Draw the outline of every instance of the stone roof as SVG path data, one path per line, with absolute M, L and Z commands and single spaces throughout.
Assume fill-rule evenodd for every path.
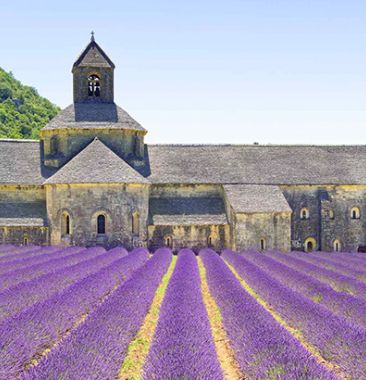
M 0 202 L 0 226 L 44 226 L 46 218 L 46 206 L 45 202 L 19 202 L 15 203 L 7 202 L 8 203 Z
M 74 103 L 65 108 L 48 123 L 42 130 L 67 129 L 124 129 L 146 133 L 145 129 L 124 110 L 120 107 L 113 103 Z
M 90 42 L 82 52 L 72 67 L 105 67 L 114 69 L 115 67 L 114 63 L 110 59 L 100 46 L 96 43 L 93 38 Z
M 149 169 L 147 175 L 151 183 L 206 183 L 294 185 L 311 184 L 317 185 L 328 184 L 366 184 L 366 146 L 324 146 L 278 145 L 148 145 L 148 153 Z
M 229 203 L 236 213 L 257 213 L 280 212 L 291 212 L 291 209 L 281 190 L 278 186 L 268 185 L 225 185 L 224 188 Z
M 0 184 L 27 185 L 41 185 L 47 177 L 54 173 L 54 169 L 50 169 L 46 168 L 41 165 L 42 160 L 40 146 L 40 142 L 35 140 L 18 140 L 0 139 Z
M 366 146 L 333 146 L 243 145 L 147 145 L 147 164 L 146 169 L 143 173 L 151 183 L 203 183 L 248 184 L 299 185 L 366 184 Z M 29 140 L 0 140 L 0 184 L 19 184 L 40 185 L 56 170 L 43 167 L 39 141 Z
M 218 197 L 165 197 L 163 198 L 150 198 L 149 203 L 149 223 L 156 225 L 200 225 L 215 224 L 219 225 L 228 223 L 227 222 L 224 204 L 222 199 Z
M 113 152 L 96 137 L 90 144 L 68 162 L 51 177 L 44 184 L 65 184 L 98 183 L 148 183 L 148 181 L 117 155 Z

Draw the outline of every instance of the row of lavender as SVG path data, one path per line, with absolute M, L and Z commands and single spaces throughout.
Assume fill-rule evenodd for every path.
M 0 336 L 6 337 L 0 345 L 0 370 L 0 379 L 19 375 L 23 368 L 29 367 L 23 374 L 23 378 L 114 378 L 118 372 L 130 342 L 140 327 L 157 288 L 171 260 L 171 251 L 162 249 L 148 262 L 146 250 L 140 250 L 127 257 L 127 251 L 118 249 L 107 252 L 99 248 L 88 249 L 96 255 L 47 273 L 44 260 L 29 266 L 38 265 L 45 271 L 43 275 L 32 277 L 0 293 L 0 311 L 9 306 L 0 323 Z M 301 378 L 334 379 L 338 377 L 318 364 L 314 357 L 255 300 L 243 288 L 222 259 L 209 249 L 200 253 L 206 268 L 209 287 L 222 312 L 224 323 L 241 369 L 248 378 L 279 378 L 284 379 Z M 186 250 L 181 252 L 164 299 L 154 340 L 144 367 L 144 379 L 173 378 L 204 378 L 221 379 L 222 375 L 213 343 L 207 314 L 202 299 L 198 267 L 193 252 Z M 280 263 L 280 254 L 255 255 L 249 253 L 241 257 L 228 251 L 222 254 L 238 271 L 252 287 L 284 317 L 288 319 L 288 308 L 280 309 L 270 301 L 262 288 L 256 288 L 254 280 L 243 269 L 243 262 L 251 269 L 255 268 L 268 286 L 281 284 L 292 287 L 298 281 L 306 283 L 294 289 L 299 293 L 311 303 L 310 299 L 321 299 L 325 306 L 338 305 L 326 314 L 308 316 L 316 326 L 319 317 L 335 317 L 336 327 L 350 329 L 346 323 L 343 327 L 334 313 L 346 314 L 341 302 L 352 300 L 347 298 L 336 302 L 339 294 L 319 281 Z M 365 356 L 363 330 L 359 328 L 361 340 L 355 343 L 362 347 L 348 354 L 357 356 L 361 364 L 356 359 L 341 355 L 341 360 L 326 356 L 319 350 L 326 359 L 336 364 L 353 377 L 363 373 L 362 360 Z M 361 324 L 364 319 L 360 304 L 353 303 L 352 318 Z M 349 341 L 339 340 L 340 349 L 333 341 L 328 342 L 328 351 L 349 349 Z M 56 348 L 41 358 L 42 353 L 58 344 Z M 269 275 L 271 265 L 276 276 L 272 279 Z M 45 253 L 31 252 L 36 257 L 49 254 Z M 39 358 L 38 366 L 28 366 Z M 351 373 L 348 368 L 358 365 Z M 270 255 L 279 256 L 275 262 Z M 65 259 L 77 252 L 69 252 Z M 321 311 L 314 308 L 310 313 Z M 314 344 L 305 332 L 305 337 Z M 71 329 L 70 335 L 63 337 Z
M 295 272 L 268 260 L 263 259 L 250 253 L 237 254 L 227 250 L 221 256 L 233 266 L 238 273 L 257 294 L 289 324 L 300 331 L 306 341 L 314 347 L 325 360 L 331 363 L 344 374 L 353 379 L 360 379 L 365 378 L 366 368 L 366 329 L 361 324 L 366 319 L 361 315 L 365 308 L 363 298 L 346 298 L 347 294 L 339 292 L 340 298 L 326 285 L 326 280 L 333 280 L 345 284 L 346 278 L 342 275 L 306 262 L 291 255 L 278 253 L 268 253 L 264 256 L 273 257 L 280 262 L 303 273 L 296 276 Z M 347 318 L 347 310 L 349 302 L 349 312 L 356 316 L 360 324 L 354 322 L 352 318 Z M 361 290 L 352 278 L 347 278 L 355 289 Z M 308 271 L 315 277 L 303 276 Z M 313 279 L 322 279 L 324 284 L 315 281 Z M 301 284 L 302 280 L 306 284 Z
M 42 358 L 37 366 L 33 366 L 23 373 L 22 379 L 46 379 L 50 378 L 82 379 L 112 379 L 117 377 L 119 370 L 126 355 L 129 344 L 140 328 L 153 300 L 156 291 L 171 262 L 172 255 L 169 249 L 160 249 L 146 263 L 133 273 L 131 277 L 117 288 L 109 298 L 99 307 L 82 323 L 71 331 L 69 335 L 60 342 L 58 346 L 47 355 Z
M 243 287 L 233 273 L 221 258 L 209 249 L 201 251 L 200 255 L 205 265 L 208 284 L 211 292 L 221 311 L 225 328 L 235 353 L 236 359 L 244 375 L 250 379 L 337 379 L 336 375 L 323 367 L 316 360 L 290 333 L 275 320 L 273 316 L 250 295 Z M 227 253 L 223 256 L 227 259 L 232 259 L 231 254 Z
M 111 294 L 148 260 L 149 255 L 146 249 L 138 249 L 129 254 L 122 248 L 117 248 L 107 252 L 101 248 L 90 248 L 87 255 L 79 254 L 83 258 L 77 263 L 19 284 L 13 288 L 8 289 L 0 294 L 2 317 L 0 324 L 0 379 L 16 378 L 22 371 L 40 358 L 45 352 L 53 347 L 71 330 L 80 324 L 86 317 L 100 306 L 105 300 Z
M 319 279 L 308 274 L 307 265 L 297 261 L 291 266 L 291 257 L 284 260 L 282 253 L 275 253 L 259 254 L 256 252 L 246 252 L 241 255 L 286 286 L 300 293 L 309 299 L 328 308 L 332 312 L 350 320 L 366 328 L 366 303 L 364 298 L 335 290 L 326 282 L 320 281 Z M 290 266 L 285 264 L 290 262 Z M 302 272 L 303 265 L 305 268 Z

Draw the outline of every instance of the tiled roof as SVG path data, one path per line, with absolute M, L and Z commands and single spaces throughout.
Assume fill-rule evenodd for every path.
M 295 146 L 279 145 L 273 146 L 229 145 L 147 145 L 146 169 L 143 173 L 151 183 L 194 183 L 255 184 L 291 185 L 360 184 L 366 184 L 366 146 Z M 41 184 L 56 170 L 47 168 L 41 166 L 41 160 L 40 141 L 20 140 L 0 140 L 0 184 Z
M 217 224 L 219 225 L 227 223 L 224 204 L 222 199 L 218 197 L 165 197 L 163 198 L 151 198 L 149 204 L 150 219 L 149 223 L 156 225 L 196 225 Z
M 100 46 L 92 39 L 90 42 L 82 52 L 72 67 L 100 67 L 115 68 L 114 64 Z
M 122 159 L 113 152 L 96 137 L 89 145 L 67 163 L 45 182 L 45 184 L 102 183 L 147 183 L 149 182 Z
M 141 131 L 146 133 L 146 130 L 125 111 L 120 107 L 113 103 L 74 103 L 64 109 L 45 126 L 42 130 L 48 130 L 69 128 L 70 129 L 126 129 L 136 131 Z
M 8 203 L 0 202 L 0 226 L 44 226 L 46 218 L 46 206 L 45 202 L 22 202 L 16 203 L 6 202 Z
M 278 186 L 266 185 L 225 185 L 224 188 L 229 203 L 236 213 L 257 213 L 280 212 L 291 212 L 291 209 L 286 200 L 281 190 Z
M 0 140 L 0 184 L 7 184 L 32 185 L 41 185 L 47 177 L 54 173 L 55 170 L 42 167 L 41 162 L 40 142 L 33 140 L 6 140 Z
M 148 145 L 148 160 L 149 164 L 148 177 L 152 183 L 204 183 L 297 185 L 306 184 L 366 184 L 366 146 L 320 146 L 276 145 Z

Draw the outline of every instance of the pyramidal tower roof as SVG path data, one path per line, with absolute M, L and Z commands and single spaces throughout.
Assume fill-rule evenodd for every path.
M 115 65 L 103 50 L 97 43 L 94 38 L 94 34 L 92 31 L 91 39 L 89 43 L 80 55 L 73 65 L 73 69 L 76 67 L 102 67 L 115 69 Z
M 122 159 L 111 150 L 96 137 L 88 146 L 67 163 L 51 177 L 44 184 L 66 184 L 99 183 L 117 183 L 146 184 L 150 182 L 141 175 Z

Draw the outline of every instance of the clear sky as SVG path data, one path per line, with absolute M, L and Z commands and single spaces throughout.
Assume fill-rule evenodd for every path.
M 94 29 L 96 40 L 116 64 L 115 77 L 115 100 L 148 130 L 147 141 L 151 143 L 233 143 L 366 144 L 366 0 L 113 0 L 63 1 L 18 0 L 0 2 L 0 66 L 9 71 L 24 83 L 36 87 L 41 94 L 63 108 L 72 102 L 72 63 L 90 40 L 90 31 Z

